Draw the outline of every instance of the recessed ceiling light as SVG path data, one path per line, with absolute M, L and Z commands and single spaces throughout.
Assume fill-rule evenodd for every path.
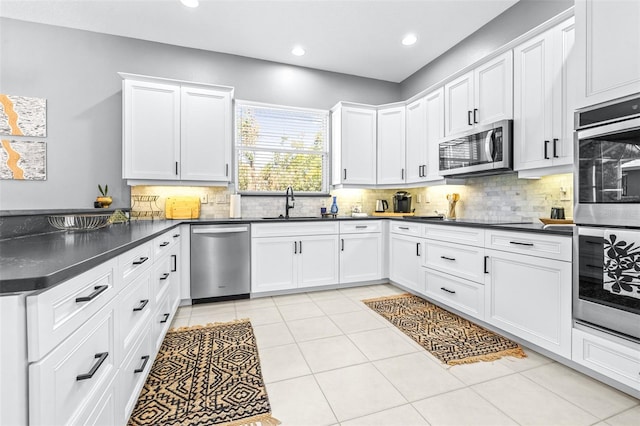
M 195 8 L 199 6 L 199 0 L 180 0 L 180 1 L 184 6 L 192 8 Z
M 402 44 L 406 46 L 409 46 L 415 44 L 417 41 L 417 37 L 413 34 L 407 34 L 402 40 Z
M 295 46 L 292 50 L 291 53 L 296 56 L 301 56 L 305 55 L 306 52 L 305 49 L 299 46 Z

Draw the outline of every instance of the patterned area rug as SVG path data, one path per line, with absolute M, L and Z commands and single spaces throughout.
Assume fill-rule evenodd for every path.
M 449 365 L 453 365 L 495 360 L 505 356 L 513 356 L 519 358 L 525 358 L 526 354 L 519 345 L 507 339 L 443 309 L 419 297 L 407 293 L 400 295 L 364 300 L 365 304 L 382 316 L 444 363 Z
M 281 423 L 270 415 L 271 410 L 262 376 L 254 333 L 249 320 L 171 330 L 167 333 L 128 423 L 132 425 L 276 425 Z

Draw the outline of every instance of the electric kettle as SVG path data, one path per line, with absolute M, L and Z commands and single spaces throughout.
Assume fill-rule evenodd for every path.
M 378 199 L 380 200 L 376 200 L 376 206 L 375 211 L 378 212 L 383 212 L 387 210 L 389 206 L 386 200 Z

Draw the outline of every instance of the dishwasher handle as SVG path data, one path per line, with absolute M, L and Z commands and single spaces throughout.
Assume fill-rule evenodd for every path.
M 195 227 L 191 229 L 193 234 L 216 234 L 235 233 L 248 232 L 248 227 Z

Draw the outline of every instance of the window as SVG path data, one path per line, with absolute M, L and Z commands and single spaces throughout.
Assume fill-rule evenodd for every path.
M 323 194 L 328 193 L 328 144 L 327 139 L 328 111 L 323 111 L 237 101 L 235 118 L 236 124 L 236 179 L 238 191 L 247 194 L 283 193 L 289 185 L 296 193 Z

